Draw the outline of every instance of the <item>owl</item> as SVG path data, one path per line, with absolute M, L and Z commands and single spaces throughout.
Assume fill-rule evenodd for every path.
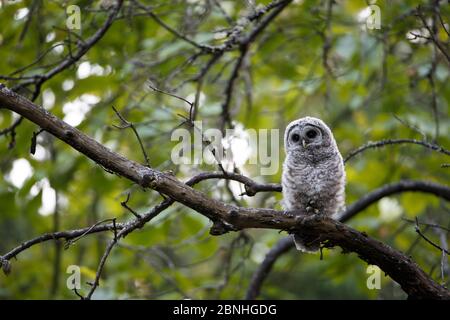
M 307 214 L 331 217 L 345 208 L 345 185 L 346 179 L 343 159 L 339 151 L 333 135 L 330 129 L 322 120 L 311 117 L 304 117 L 290 123 L 285 130 L 284 141 L 286 156 L 283 166 L 282 179 L 283 207 L 287 210 L 301 210 Z M 317 238 L 299 234 L 294 234 L 294 241 L 297 249 L 306 252 L 313 253 L 318 251 L 320 244 Z

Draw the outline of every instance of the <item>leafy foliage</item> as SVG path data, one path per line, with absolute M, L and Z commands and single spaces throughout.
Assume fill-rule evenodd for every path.
M 371 30 L 358 18 L 367 6 L 366 1 L 305 1 L 293 1 L 251 44 L 234 85 L 229 110 L 236 127 L 259 129 L 282 129 L 293 119 L 308 115 L 319 117 L 331 125 L 342 155 L 370 141 L 400 138 L 426 140 L 444 147 L 449 146 L 450 63 L 432 40 L 411 36 L 411 31 L 430 38 L 416 10 L 419 5 L 426 22 L 436 28 L 434 36 L 448 53 L 450 7 L 446 3 L 439 6 L 439 20 L 426 1 L 379 1 L 382 28 Z M 198 172 L 218 170 L 216 165 L 174 165 L 169 158 L 176 142 L 170 141 L 171 132 L 189 115 L 189 105 L 177 98 L 152 90 L 148 84 L 192 101 L 200 94 L 196 120 L 202 120 L 204 128 L 220 128 L 226 89 L 241 51 L 237 49 L 225 52 L 201 79 L 196 79 L 213 56 L 170 32 L 148 13 L 153 12 L 165 24 L 196 43 L 218 46 L 226 42 L 236 22 L 243 24 L 243 33 L 253 29 L 254 21 L 244 25 L 243 19 L 258 9 L 242 1 L 126 1 L 121 12 L 103 38 L 74 65 L 43 84 L 36 102 L 109 147 L 131 159 L 144 163 L 142 152 L 132 130 L 114 128 L 121 123 L 111 107 L 117 108 L 124 117 L 135 125 L 149 156 L 151 166 L 161 170 L 172 170 L 179 179 L 186 180 Z M 243 298 L 254 271 L 272 245 L 286 235 L 270 230 L 248 230 L 217 237 L 209 236 L 210 221 L 184 206 L 175 204 L 138 231 L 130 234 L 112 252 L 95 298 L 137 298 L 174 299 Z M 129 207 L 144 213 L 160 201 L 160 195 L 140 188 L 110 173 L 44 132 L 38 135 L 36 155 L 30 154 L 31 136 L 40 129 L 24 120 L 14 134 L 0 137 L 0 254 L 4 253 L 26 240 L 47 232 L 85 227 L 108 218 L 126 221 L 134 217 L 120 205 L 130 192 Z M 95 33 L 106 19 L 109 1 L 2 1 L 0 7 L 0 72 L 2 76 L 28 77 L 44 73 L 75 50 L 77 37 L 85 39 Z M 316 255 L 303 255 L 293 252 L 280 258 L 263 288 L 261 297 L 278 299 L 311 298 L 403 298 L 402 290 L 388 278 L 383 278 L 381 290 L 368 290 L 366 266 L 354 256 L 324 250 L 323 261 Z M 13 262 L 10 276 L 0 275 L 0 298 L 78 298 L 66 285 L 68 265 L 82 266 L 83 293 L 90 287 L 84 283 L 94 280 L 97 266 L 112 232 L 85 236 L 65 249 L 62 242 L 45 242 L 23 252 Z M 350 221 L 351 225 L 407 253 L 436 280 L 448 284 L 448 257 L 441 276 L 441 253 L 418 237 L 412 224 L 403 218 L 450 226 L 448 203 L 428 195 L 405 193 L 370 207 Z M 365 151 L 347 162 L 347 202 L 351 203 L 381 185 L 403 179 L 427 180 L 449 185 L 448 157 L 418 145 L 401 144 Z M 235 182 L 207 181 L 196 187 L 216 198 L 249 206 L 279 208 L 280 194 L 262 193 L 251 198 L 238 196 L 245 189 Z M 81 7 L 82 30 L 66 30 L 66 8 L 70 3 Z M 246 165 L 239 168 L 245 175 L 262 182 L 280 182 L 281 168 L 276 175 L 260 176 L 259 166 Z M 19 160 L 29 162 L 33 172 L 21 183 L 14 182 L 12 171 Z M 423 231 L 438 244 L 449 234 L 441 229 L 423 227 Z M 5 129 L 15 121 L 15 114 L 0 110 L 0 126 Z M 6 80 L 11 87 L 24 80 Z M 56 207 L 47 208 L 52 198 L 56 198 Z M 270 1 L 258 1 L 258 6 L 267 5 Z M 33 93 L 23 89 L 21 93 L 29 96 Z

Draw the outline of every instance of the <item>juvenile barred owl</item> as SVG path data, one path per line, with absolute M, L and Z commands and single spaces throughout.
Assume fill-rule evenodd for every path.
M 344 163 L 332 133 L 328 126 L 321 119 L 306 117 L 291 122 L 286 128 L 284 138 L 286 157 L 283 167 L 282 179 L 283 205 L 286 210 L 301 210 L 311 215 L 316 214 L 327 216 L 331 216 L 345 208 L 345 176 Z M 320 246 L 318 239 L 295 233 L 294 240 L 297 249 L 306 252 L 316 252 Z

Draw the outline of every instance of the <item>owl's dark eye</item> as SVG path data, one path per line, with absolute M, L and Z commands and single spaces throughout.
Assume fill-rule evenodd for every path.
M 313 139 L 317 136 L 317 132 L 314 130 L 309 130 L 306 132 L 306 136 L 311 139 Z
M 298 142 L 300 139 L 300 138 L 299 134 L 295 133 L 291 136 L 291 140 L 294 142 Z

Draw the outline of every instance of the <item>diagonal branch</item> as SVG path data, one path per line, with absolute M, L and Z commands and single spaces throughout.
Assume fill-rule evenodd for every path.
M 434 243 L 434 242 L 427 237 L 425 235 L 421 230 L 419 224 L 417 217 L 416 216 L 415 226 L 415 230 L 417 234 L 421 237 L 428 243 L 439 250 L 443 253 L 450 255 L 450 252 L 447 250 Z
M 345 222 L 364 210 L 368 207 L 382 198 L 394 194 L 408 191 L 413 192 L 426 192 L 450 201 L 450 187 L 428 182 L 418 181 L 399 181 L 401 182 L 385 185 L 373 191 L 352 204 L 343 212 L 336 217 L 337 221 Z M 295 247 L 291 237 L 287 237 L 278 241 L 270 250 L 263 261 L 253 275 L 245 299 L 256 299 L 260 292 L 263 282 L 267 277 L 278 258 Z
M 43 75 L 39 77 L 40 79 L 38 83 L 41 84 L 45 81 L 50 79 L 62 71 L 66 69 L 75 63 L 89 51 L 106 33 L 110 27 L 113 23 L 123 4 L 123 0 L 118 0 L 116 4 L 112 9 L 105 22 L 93 35 L 84 42 L 79 42 L 79 48 L 74 54 L 70 55 L 61 63 Z
M 36 75 L 31 77 L 27 77 L 26 80 L 14 87 L 12 91 L 16 91 L 22 88 L 33 84 L 36 86 L 31 100 L 34 101 L 39 95 L 43 83 L 52 78 L 59 73 L 70 67 L 82 58 L 105 34 L 114 21 L 123 3 L 123 0 L 118 0 L 116 5 L 112 10 L 104 24 L 99 28 L 95 34 L 90 37 L 87 41 L 79 41 L 79 49 L 75 54 L 71 54 L 55 67 L 42 75 Z M 11 148 L 14 144 L 15 127 L 19 126 L 22 121 L 22 116 L 19 119 L 15 121 L 13 125 L 0 131 L 0 136 L 5 134 L 10 133 L 12 137 L 10 144 Z M 39 57 L 36 61 L 26 67 L 19 69 L 19 71 L 29 67 L 37 62 L 41 59 Z M 0 77 L 0 79 L 4 78 L 8 79 L 8 77 Z M 18 79 L 25 79 L 24 76 Z
M 123 126 L 113 126 L 119 129 L 122 129 L 131 128 L 138 142 L 140 147 L 143 154 L 146 165 L 150 167 L 150 163 L 148 155 L 146 151 L 142 140 L 134 124 L 125 119 L 120 113 L 113 105 L 112 107 L 113 111 L 114 111 L 123 124 Z
M 95 279 L 89 292 L 84 299 L 91 299 L 96 289 L 100 283 L 100 278 L 105 265 L 106 261 L 115 245 L 117 244 L 120 239 L 124 237 L 135 229 L 139 228 L 170 206 L 174 202 L 170 199 L 166 199 L 159 204 L 153 208 L 144 216 L 135 220 L 124 227 L 122 229 L 119 233 L 115 234 L 114 238 L 109 242 L 97 268 Z

